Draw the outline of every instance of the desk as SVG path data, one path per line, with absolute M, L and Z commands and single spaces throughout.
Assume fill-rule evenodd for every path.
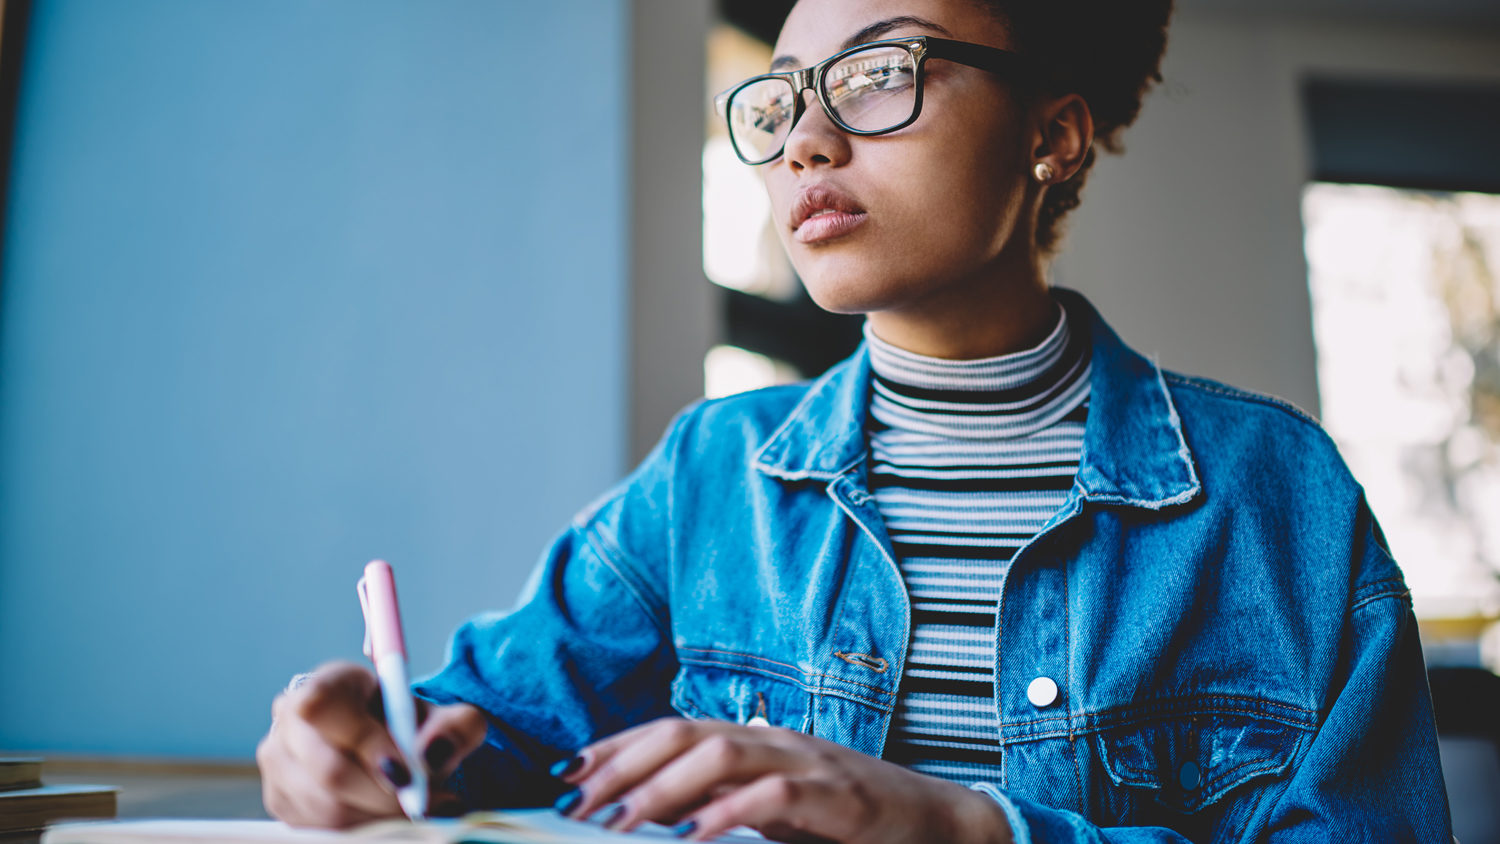
M 117 760 L 47 756 L 43 770 L 43 781 L 50 785 L 79 784 L 105 784 L 119 786 L 118 818 L 183 817 L 226 819 L 268 819 L 262 804 L 258 771 L 253 763 L 220 763 Z

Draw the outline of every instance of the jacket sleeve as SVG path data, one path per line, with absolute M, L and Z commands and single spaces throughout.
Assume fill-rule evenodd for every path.
M 485 711 L 491 723 L 486 743 L 463 762 L 450 784 L 470 809 L 548 805 L 565 787 L 546 773 L 548 766 L 598 738 L 670 713 L 667 690 L 678 667 L 670 636 L 665 583 L 665 520 L 670 517 L 671 450 L 684 417 L 679 417 L 657 448 L 630 477 L 578 516 L 544 553 L 513 611 L 478 615 L 461 625 L 450 640 L 445 665 L 435 674 L 414 684 L 415 694 L 438 705 L 465 701 Z
M 1324 719 L 1285 779 L 1225 797 L 1247 803 L 1223 809 L 1247 820 L 1216 840 L 1294 844 L 1337 841 L 1451 842 L 1452 836 L 1429 688 L 1408 590 L 1364 501 L 1360 500 L 1353 547 L 1354 585 L 1345 618 L 1339 667 L 1328 686 Z M 1074 813 L 1049 808 L 984 784 L 975 786 L 998 801 L 1010 821 L 1016 844 L 1063 842 L 1186 842 L 1188 838 L 1164 828 L 1100 828 Z

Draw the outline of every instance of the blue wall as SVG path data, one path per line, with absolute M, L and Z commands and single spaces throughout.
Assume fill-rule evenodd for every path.
M 352 585 L 367 559 L 383 555 L 396 565 L 415 669 L 436 667 L 447 632 L 468 613 L 508 605 L 550 536 L 624 470 L 627 7 L 623 0 L 549 0 L 545 3 L 340 1 L 262 2 L 36 0 L 19 106 L 0 302 L 0 748 L 92 753 L 248 758 L 268 722 L 270 699 L 291 674 L 331 657 L 358 658 L 362 627 Z

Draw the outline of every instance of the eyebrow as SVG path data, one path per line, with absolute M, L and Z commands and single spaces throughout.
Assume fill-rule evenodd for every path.
M 905 15 L 884 19 L 867 25 L 846 39 L 837 52 L 842 52 L 860 44 L 874 40 L 898 28 L 912 26 L 927 28 L 951 37 L 951 33 L 939 24 L 921 17 Z M 793 56 L 781 56 L 774 59 L 769 68 L 774 72 L 787 67 L 798 67 L 801 63 Z

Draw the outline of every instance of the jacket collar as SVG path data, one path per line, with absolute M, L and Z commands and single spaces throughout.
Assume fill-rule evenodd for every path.
M 1093 346 L 1090 407 L 1077 483 L 1085 499 L 1155 509 L 1186 502 L 1202 491 L 1193 456 L 1182 433 L 1181 422 L 1159 367 L 1125 345 L 1082 294 L 1055 287 L 1052 294 L 1067 307 L 1074 327 L 1087 329 Z M 820 377 L 756 454 L 753 463 L 758 470 L 786 480 L 831 480 L 864 462 L 868 448 L 864 427 L 869 401 L 871 375 L 868 347 L 862 343 L 854 355 Z

